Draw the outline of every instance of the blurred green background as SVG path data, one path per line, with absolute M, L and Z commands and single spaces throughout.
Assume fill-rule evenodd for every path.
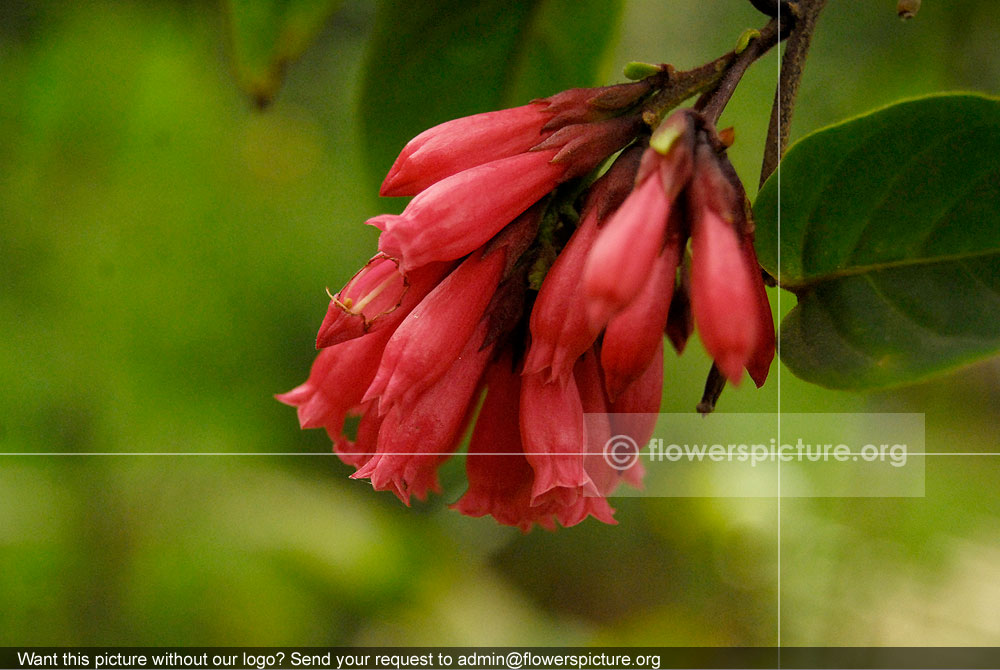
M 402 205 L 380 200 L 367 168 L 355 99 L 376 11 L 368 1 L 345 2 L 288 74 L 273 106 L 258 111 L 233 78 L 224 7 L 207 1 L 25 2 L 0 4 L 0 453 L 0 645 L 262 645 L 515 644 L 770 645 L 780 641 L 790 645 L 992 645 L 1000 641 L 1000 456 L 928 457 L 925 498 L 783 499 L 732 498 L 621 498 L 615 528 L 590 521 L 572 529 L 528 534 L 444 509 L 463 489 L 460 458 L 446 466 L 444 496 L 407 510 L 389 493 L 375 493 L 332 456 L 322 431 L 299 432 L 294 413 L 271 398 L 305 379 L 327 299 L 323 289 L 340 287 L 373 252 L 376 232 L 360 224 L 370 216 Z M 999 14 L 991 0 L 928 1 L 915 21 L 898 22 L 892 2 L 832 1 L 822 19 L 796 111 L 793 137 L 905 96 L 955 88 L 1000 93 Z M 920 386 L 864 396 L 810 387 L 775 367 L 765 389 L 727 389 L 718 411 L 787 411 L 900 411 L 925 413 L 929 452 L 997 452 L 1000 367 L 995 361 Z M 746 1 L 638 0 L 629 2 L 603 77 L 609 84 L 629 59 L 696 66 L 731 48 L 741 30 L 764 23 Z M 775 52 L 753 67 L 722 120 L 736 126 L 735 164 L 754 192 L 778 62 Z M 695 347 L 668 364 L 664 411 L 691 411 L 700 394 L 708 359 Z M 129 456 L 126 452 L 291 453 L 303 456 Z

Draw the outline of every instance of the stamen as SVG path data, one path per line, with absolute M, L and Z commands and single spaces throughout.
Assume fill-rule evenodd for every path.
M 353 310 L 349 304 L 348 306 L 349 310 L 353 313 L 357 314 L 375 298 L 396 279 L 396 273 L 393 273 L 361 299 L 357 303 L 353 305 Z

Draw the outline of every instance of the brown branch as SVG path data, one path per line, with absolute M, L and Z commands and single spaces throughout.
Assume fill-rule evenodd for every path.
M 782 36 L 779 31 L 782 22 L 776 18 L 770 21 L 759 31 L 759 35 L 752 39 L 742 52 L 736 54 L 734 59 L 727 69 L 716 87 L 702 96 L 696 104 L 696 108 L 700 110 L 708 121 L 715 124 L 749 66 L 779 42 Z
M 654 131 L 667 113 L 685 100 L 714 87 L 721 78 L 734 58 L 734 54 L 730 52 L 717 59 L 691 70 L 678 72 L 672 66 L 666 65 L 662 75 L 653 75 L 661 78 L 663 82 L 660 86 L 660 90 L 642 106 L 642 119 Z
M 788 22 L 773 19 L 753 36 L 741 52 L 732 51 L 700 67 L 684 72 L 676 72 L 671 68 L 656 76 L 664 77 L 666 81 L 661 90 L 645 103 L 642 112 L 643 119 L 652 129 L 656 128 L 668 112 L 693 95 L 702 94 L 694 107 L 703 112 L 713 124 L 730 98 L 743 75 L 752 63 L 758 59 L 787 35 Z M 779 27 L 786 31 L 783 35 L 779 33 Z
M 788 38 L 783 58 L 765 146 L 760 182 L 761 186 L 774 171 L 782 157 L 787 146 L 793 110 L 807 55 L 818 17 L 828 0 L 798 0 L 787 4 L 794 19 L 791 32 Z

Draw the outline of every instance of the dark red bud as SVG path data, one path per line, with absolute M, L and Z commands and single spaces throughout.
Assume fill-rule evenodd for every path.
M 694 321 L 691 304 L 690 293 L 690 273 L 686 262 L 680 273 L 680 280 L 674 291 L 668 314 L 665 332 L 678 355 L 682 353 L 690 336 L 694 329 Z
M 553 116 L 543 127 L 543 131 L 557 130 L 571 124 L 587 123 L 604 120 L 633 106 L 652 90 L 653 81 L 644 80 L 633 83 L 613 85 L 608 87 L 570 89 L 535 102 L 546 104 L 545 111 Z
M 599 225 L 618 208 L 633 189 L 636 181 L 636 177 L 645 148 L 642 144 L 637 144 L 625 149 L 604 175 L 593 184 L 588 191 L 586 200 L 581 211 L 581 218 L 593 207 L 598 207 L 597 216 Z
M 625 116 L 592 123 L 571 125 L 561 129 L 543 142 L 533 147 L 531 151 L 543 151 L 549 149 L 559 149 L 551 163 L 566 165 L 566 171 L 562 179 L 564 181 L 587 174 L 605 159 L 628 144 L 643 126 L 641 119 L 637 116 Z
M 708 208 L 724 220 L 735 225 L 743 218 L 743 202 L 738 195 L 732 181 L 723 168 L 723 161 L 707 142 L 699 142 L 695 150 L 694 171 L 692 182 L 692 191 L 697 194 L 695 207 Z
M 484 245 L 484 256 L 489 254 L 496 250 L 503 250 L 506 255 L 506 261 L 503 276 L 508 276 L 519 258 L 532 244 L 537 236 L 542 216 L 545 210 L 545 201 L 541 201 L 531 207 L 502 229 L 497 235 Z

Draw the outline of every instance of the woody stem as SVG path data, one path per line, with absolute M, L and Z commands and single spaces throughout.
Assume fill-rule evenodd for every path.
M 666 114 L 688 98 L 713 88 L 722 77 L 735 57 L 732 51 L 721 57 L 692 70 L 678 72 L 668 65 L 662 73 L 656 76 L 663 80 L 663 84 L 659 86 L 659 90 L 643 105 L 641 112 L 642 119 L 654 131 Z
M 784 36 L 779 29 L 784 27 L 779 19 L 775 18 L 767 23 L 739 54 L 733 54 L 733 60 L 719 81 L 718 85 L 703 95 L 696 105 L 708 121 L 715 124 L 749 66 L 777 44 Z
M 791 31 L 783 58 L 766 141 L 760 180 L 760 185 L 773 173 L 782 157 L 787 146 L 792 114 L 805 62 L 818 17 L 828 0 L 798 0 L 794 2 L 788 2 L 787 6 L 793 18 Z

